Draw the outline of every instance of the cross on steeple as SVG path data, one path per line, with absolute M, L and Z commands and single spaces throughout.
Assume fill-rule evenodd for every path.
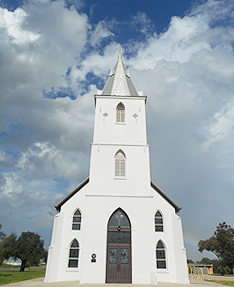
M 120 44 L 119 48 L 117 48 L 119 51 L 119 57 L 121 57 L 123 48 L 122 48 Z

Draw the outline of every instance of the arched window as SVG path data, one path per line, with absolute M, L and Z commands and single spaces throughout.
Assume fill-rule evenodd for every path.
M 120 102 L 117 106 L 116 113 L 116 122 L 125 122 L 125 105 L 124 107 L 123 103 Z
M 120 208 L 118 208 L 112 215 L 109 220 L 108 225 L 108 227 L 114 228 L 115 232 L 117 230 L 119 233 L 119 230 L 115 228 L 119 227 L 130 228 L 130 222 L 127 216 L 124 211 Z
M 68 267 L 71 268 L 76 268 L 78 267 L 79 255 L 79 244 L 77 240 L 75 239 L 74 239 L 70 247 L 69 254 L 69 258 Z
M 155 215 L 155 232 L 163 232 L 163 218 L 161 213 L 159 212 L 161 211 L 157 211 Z
M 81 226 L 81 213 L 79 209 L 77 209 L 73 216 L 72 229 L 73 230 L 80 230 Z
M 120 150 L 116 153 L 115 158 L 115 176 L 125 176 L 125 155 L 122 150 Z
M 161 240 L 159 240 L 156 247 L 156 259 L 157 269 L 166 269 L 166 254 L 164 245 Z

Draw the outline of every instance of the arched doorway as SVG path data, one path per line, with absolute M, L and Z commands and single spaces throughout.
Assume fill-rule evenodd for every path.
M 107 235 L 107 248 L 106 271 L 106 283 L 132 283 L 131 258 L 131 225 L 129 220 L 126 214 L 123 210 L 119 208 L 113 213 L 108 222 Z

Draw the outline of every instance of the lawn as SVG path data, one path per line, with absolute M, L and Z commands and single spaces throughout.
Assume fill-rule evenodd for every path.
M 228 286 L 234 286 L 234 281 L 220 280 L 207 280 L 207 281 L 216 283 Z
M 22 281 L 36 278 L 45 276 L 45 268 L 31 268 L 31 270 L 25 269 L 27 270 L 23 272 L 19 272 L 19 268 L 14 268 L 10 271 L 8 270 L 4 271 L 5 268 L 0 268 L 0 285 Z

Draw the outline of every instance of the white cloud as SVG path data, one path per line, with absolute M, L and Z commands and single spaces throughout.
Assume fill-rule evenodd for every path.
M 132 26 L 132 29 L 139 30 L 140 30 L 141 33 L 147 36 L 153 31 L 154 27 L 153 23 L 152 22 L 147 16 L 147 14 L 142 12 L 138 12 L 137 15 L 133 16 L 133 18 L 130 25 Z
M 167 61 L 178 62 L 181 64 L 186 63 L 190 61 L 191 57 L 201 50 L 206 49 L 210 50 L 210 43 L 206 39 L 205 35 L 208 29 L 208 25 L 207 20 L 202 17 L 197 16 L 191 17 L 185 16 L 184 18 L 174 17 L 172 19 L 169 28 L 166 32 L 159 35 L 155 35 L 149 38 L 147 47 L 143 47 L 139 49 L 137 60 L 135 64 L 134 62 L 134 67 L 140 70 L 143 69 L 154 69 L 158 62 L 158 61 L 163 60 Z
M 27 14 L 22 8 L 18 8 L 13 12 L 9 11 L 6 9 L 0 9 L 0 26 L 3 28 L 7 29 L 8 35 L 13 38 L 12 39 L 13 44 L 25 44 L 27 43 L 36 41 L 39 37 L 39 35 L 37 34 L 32 33 L 28 31 L 23 30 L 21 27 L 27 16 Z
M 167 31 L 157 36 L 156 34 L 148 39 L 148 45 L 142 46 L 139 42 L 138 56 L 127 61 L 136 71 L 132 70 L 132 74 L 136 80 L 137 86 L 145 92 L 150 98 L 152 102 L 153 108 L 157 114 L 165 114 L 169 116 L 187 116 L 191 113 L 201 121 L 212 117 L 220 110 L 220 106 L 227 105 L 232 100 L 233 96 L 234 82 L 234 68 L 233 48 L 232 50 L 234 29 L 232 25 L 217 26 L 211 27 L 211 22 L 220 17 L 219 10 L 213 1 L 208 1 L 203 10 L 195 9 L 194 12 L 182 18 L 177 17 L 173 17 Z M 222 10 L 223 17 L 225 10 L 226 16 L 230 14 L 227 8 Z M 209 8 L 209 14 L 205 13 L 207 5 Z M 215 8 L 211 11 L 211 7 Z
M 98 23 L 94 28 L 92 32 L 90 34 L 90 44 L 93 46 L 97 45 L 100 46 L 103 39 L 108 38 L 106 37 L 114 36 L 114 32 L 113 34 L 109 29 L 108 25 L 104 20 L 100 22 L 98 22 Z
M 83 174 L 84 164 L 83 162 L 84 158 L 83 154 L 79 151 L 72 151 L 59 149 L 52 145 L 47 142 L 43 143 L 41 142 L 37 142 L 20 156 L 17 166 L 18 172 L 24 176 L 26 180 L 39 180 L 44 178 L 48 178 L 61 179 L 65 181 L 74 181 L 77 179 L 77 175 Z M 86 170 L 87 173 L 87 167 Z
M 222 107 L 221 111 L 217 112 L 211 120 L 210 119 L 211 123 L 206 127 L 207 131 L 207 139 L 206 146 L 209 147 L 209 145 L 213 144 L 213 143 L 225 140 L 230 135 L 234 136 L 234 104 L 229 103 L 228 106 Z

